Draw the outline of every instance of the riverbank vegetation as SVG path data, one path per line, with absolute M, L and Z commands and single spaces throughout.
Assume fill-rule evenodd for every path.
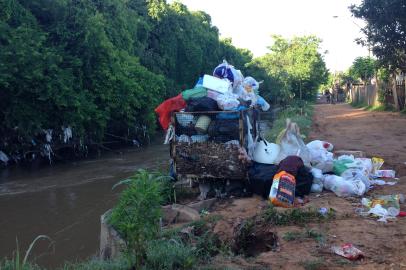
M 236 48 L 228 38 L 220 38 L 219 30 L 212 23 L 209 15 L 200 11 L 189 11 L 185 5 L 176 2 L 169 4 L 162 0 L 141 1 L 131 0 L 86 1 L 40 0 L 1 0 L 0 5 L 0 122 L 0 139 L 1 163 L 31 160 L 41 156 L 50 159 L 57 157 L 63 159 L 66 152 L 73 156 L 84 155 L 93 148 L 106 149 L 103 144 L 118 141 L 137 145 L 146 141 L 156 131 L 154 108 L 163 100 L 193 86 L 200 75 L 211 72 L 224 58 L 245 73 L 265 82 L 261 86 L 261 94 L 272 103 L 288 103 L 295 98 L 311 99 L 320 83 L 327 74 L 322 54 L 319 50 L 320 40 L 315 37 L 300 37 L 289 40 L 279 36 L 274 37 L 275 43 L 267 55 L 255 59 L 249 50 Z

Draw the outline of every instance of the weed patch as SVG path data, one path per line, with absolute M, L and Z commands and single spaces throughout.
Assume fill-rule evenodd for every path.
M 305 270 L 317 270 L 324 269 L 326 267 L 325 263 L 323 259 L 318 259 L 314 260 L 310 260 L 304 261 L 300 263 Z
M 297 225 L 302 226 L 308 223 L 313 222 L 322 222 L 326 221 L 335 217 L 335 210 L 329 208 L 327 215 L 323 215 L 319 213 L 317 209 L 308 208 L 302 209 L 304 208 L 297 208 L 291 209 L 284 211 L 279 212 L 276 208 L 271 205 L 264 211 L 263 216 L 264 220 L 270 224 L 278 226 L 291 225 Z
M 293 241 L 307 239 L 314 239 L 316 242 L 321 243 L 325 243 L 325 235 L 315 230 L 311 229 L 306 229 L 305 231 L 299 232 L 288 232 L 284 234 L 283 239 L 286 241 Z

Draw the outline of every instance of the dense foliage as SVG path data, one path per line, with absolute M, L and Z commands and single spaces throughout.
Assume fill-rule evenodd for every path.
M 357 6 L 352 6 L 351 10 L 355 17 L 360 18 L 366 21 L 366 26 L 362 29 L 366 36 L 366 40 L 361 40 L 359 41 L 369 46 L 380 61 L 381 64 L 393 70 L 397 69 L 397 68 L 405 70 L 406 68 L 406 24 L 405 20 L 406 12 L 406 3 L 402 0 L 363 0 L 361 4 Z
M 274 99 L 279 99 L 280 102 L 287 103 L 293 99 L 312 100 L 315 96 L 320 85 L 326 82 L 328 77 L 328 72 L 324 61 L 323 56 L 320 52 L 320 46 L 321 40 L 313 36 L 295 37 L 291 40 L 278 36 L 273 36 L 274 40 L 274 44 L 269 48 L 271 52 L 264 56 L 254 60 L 248 67 L 260 67 L 265 70 L 270 79 L 270 88 L 275 90 L 271 94 Z
M 71 143 L 80 146 L 101 142 L 107 134 L 115 134 L 130 139 L 141 140 L 143 136 L 155 130 L 155 118 L 153 110 L 163 99 L 179 92 L 182 87 L 192 87 L 201 73 L 209 73 L 224 58 L 237 65 L 242 67 L 253 58 L 249 51 L 235 48 L 229 39 L 220 41 L 217 27 L 212 26 L 210 16 L 202 12 L 191 12 L 181 3 L 168 4 L 164 1 L 154 0 L 108 0 L 104 1 L 92 0 L 69 1 L 61 0 L 0 0 L 0 149 L 15 159 L 24 158 L 26 153 L 41 150 L 46 143 L 45 130 L 52 130 L 52 145 L 64 142 L 63 128 L 71 127 L 74 133 Z
M 376 60 L 371 57 L 357 57 L 354 61 L 352 65 L 349 70 L 349 74 L 351 78 L 362 80 L 365 83 L 369 80 L 375 75 L 377 67 Z
M 15 161 L 32 158 L 39 153 L 49 157 L 58 150 L 72 145 L 75 154 L 86 152 L 89 145 L 100 146 L 101 142 L 119 138 L 128 142 L 143 140 L 156 130 L 154 108 L 163 100 L 193 86 L 200 75 L 211 72 L 224 58 L 244 73 L 264 82 L 261 86 L 261 94 L 271 102 L 288 102 L 293 98 L 311 99 L 317 86 L 323 81 L 327 72 L 322 55 L 318 52 L 320 41 L 314 37 L 300 37 L 288 40 L 276 36 L 270 53 L 255 60 L 249 50 L 236 48 L 230 39 L 220 39 L 218 30 L 212 23 L 209 15 L 200 11 L 192 12 L 179 2 L 167 3 L 163 0 L 0 0 L 0 149 Z

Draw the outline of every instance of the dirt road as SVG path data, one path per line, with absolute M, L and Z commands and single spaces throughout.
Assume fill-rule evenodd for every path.
M 397 171 L 398 175 L 406 176 L 406 138 L 406 117 L 402 116 L 397 113 L 385 112 L 371 112 L 360 109 L 355 109 L 346 104 L 326 105 L 316 105 L 313 129 L 310 135 L 310 139 L 324 139 L 333 143 L 336 149 L 355 150 L 361 150 L 365 152 L 370 156 L 379 156 L 385 159 L 387 167 L 393 168 Z
M 278 251 L 268 251 L 251 258 L 237 257 L 230 258 L 218 257 L 215 264 L 234 269 L 331 269 L 406 269 L 406 218 L 398 218 L 394 222 L 382 223 L 372 218 L 361 217 L 356 212 L 356 208 L 360 207 L 360 198 L 352 198 L 348 199 L 340 198 L 328 191 L 324 191 L 321 195 L 310 195 L 310 202 L 303 206 L 317 208 L 321 207 L 332 208 L 336 211 L 336 217 L 330 221 L 309 223 L 304 226 L 270 226 L 269 231 L 277 234 L 279 246 Z M 406 141 L 404 137 L 406 133 L 406 118 L 395 113 L 377 112 L 369 112 L 353 108 L 346 104 L 338 105 L 316 105 L 313 130 L 309 138 L 326 140 L 334 144 L 337 150 L 360 150 L 365 151 L 368 157 L 377 156 L 384 157 L 386 164 L 386 168 L 395 168 L 400 176 L 406 176 Z M 227 241 L 233 241 L 233 233 L 238 224 L 243 220 L 260 213 L 263 208 L 267 207 L 267 202 L 257 197 L 246 199 L 239 199 L 219 205 L 213 213 L 222 217 L 213 230 Z M 365 253 L 365 259 L 352 262 L 329 252 L 332 245 L 340 245 L 344 243 L 352 243 Z M 406 177 L 401 177 L 396 185 L 376 188 L 368 192 L 365 196 L 406 193 Z M 298 239 L 287 239 L 286 236 L 296 232 L 302 234 L 307 231 L 316 232 L 323 237 L 298 237 Z M 403 203 L 401 210 L 405 211 L 406 207 Z

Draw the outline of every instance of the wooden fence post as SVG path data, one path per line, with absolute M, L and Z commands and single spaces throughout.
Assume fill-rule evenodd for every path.
M 395 71 L 392 75 L 392 89 L 394 101 L 395 109 L 398 110 L 399 110 L 399 102 L 397 92 L 397 86 L 396 77 L 396 73 Z

